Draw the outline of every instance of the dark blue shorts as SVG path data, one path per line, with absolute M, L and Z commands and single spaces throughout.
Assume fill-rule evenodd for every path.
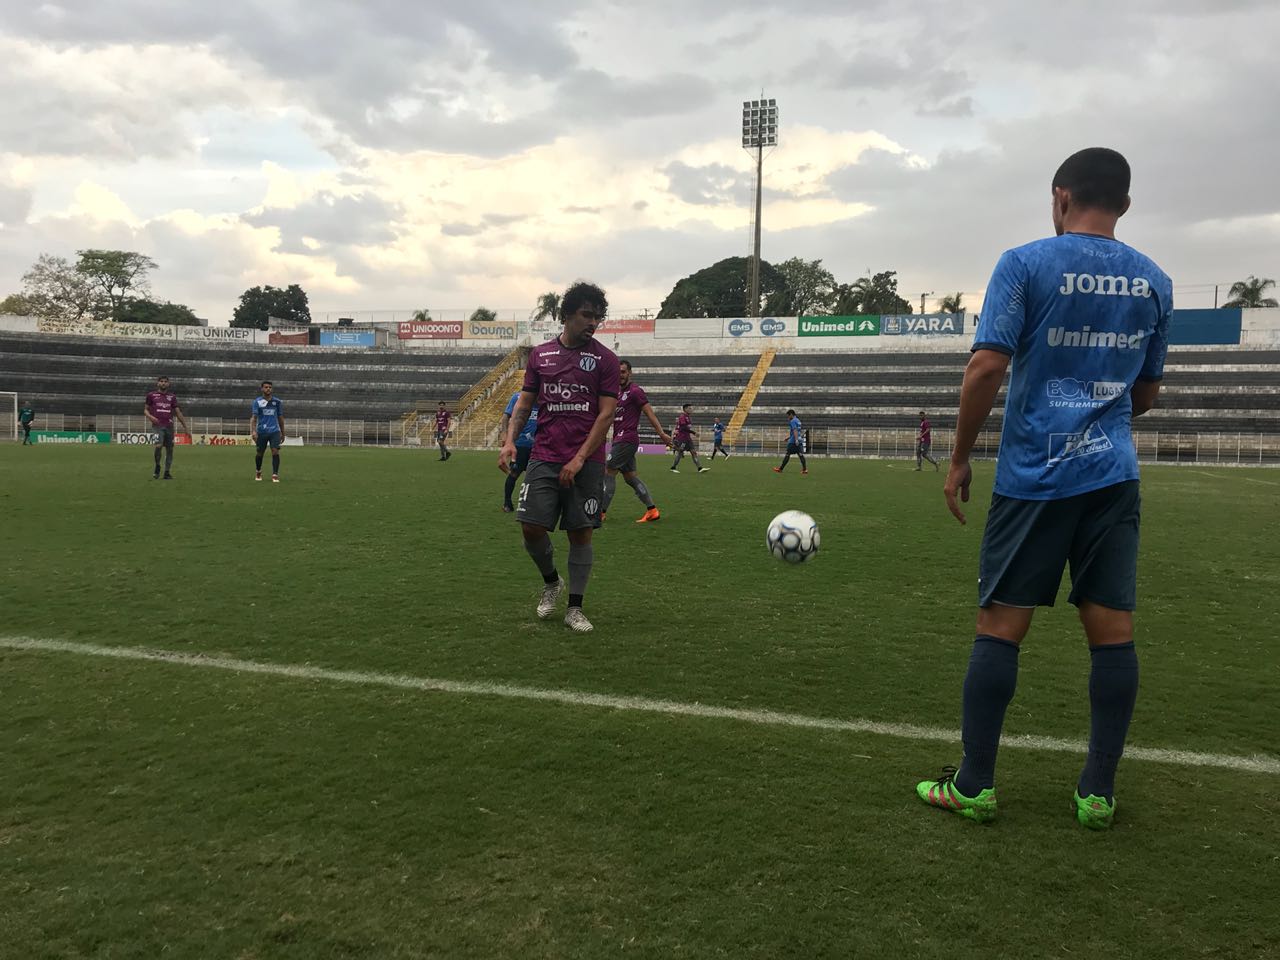
M 788 442 L 786 450 L 787 455 L 800 455 L 804 453 L 802 444 L 795 442 Z
M 1054 605 L 1065 566 L 1070 566 L 1072 588 L 1068 598 L 1073 605 L 1088 601 L 1116 610 L 1133 610 L 1136 606 L 1136 573 L 1139 542 L 1140 497 L 1136 479 L 1061 500 L 1033 501 L 993 495 L 980 553 L 979 607 L 995 604 L 1026 608 Z
M 269 446 L 274 450 L 279 448 L 282 443 L 282 436 L 279 431 L 267 433 L 258 430 L 257 445 L 257 449 L 259 453 L 263 452 Z

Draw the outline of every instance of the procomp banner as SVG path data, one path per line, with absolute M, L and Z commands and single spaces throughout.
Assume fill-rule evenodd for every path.
M 36 443 L 81 444 L 106 444 L 111 442 L 113 436 L 108 432 L 49 431 L 32 431 L 31 436 L 32 441 Z
M 800 337 L 859 336 L 879 336 L 881 319 L 877 314 L 864 316 L 800 316 L 798 333 Z
M 114 443 L 128 445 L 157 445 L 159 438 L 159 434 L 151 432 L 116 432 L 114 436 Z M 189 445 L 193 442 L 191 434 L 176 431 L 173 442 L 177 445 Z
M 454 340 L 463 338 L 464 321 L 440 321 L 430 320 L 422 321 L 402 322 L 398 324 L 397 337 L 402 340 L 417 340 L 421 339 L 440 340 Z
M 936 313 L 936 314 L 902 315 L 886 315 L 881 317 L 881 333 L 885 335 L 959 335 L 964 333 L 963 315 L 959 314 Z

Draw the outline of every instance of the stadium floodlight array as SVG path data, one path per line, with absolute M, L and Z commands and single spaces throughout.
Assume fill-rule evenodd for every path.
M 742 132 L 742 146 L 746 149 L 754 149 L 777 146 L 778 112 L 776 99 L 759 99 L 743 101 Z

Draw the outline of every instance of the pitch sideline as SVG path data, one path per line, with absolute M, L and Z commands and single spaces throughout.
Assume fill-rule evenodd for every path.
M 959 744 L 959 730 L 865 720 L 840 720 L 769 710 L 731 708 L 634 696 L 621 696 L 483 682 L 470 682 L 273 663 L 133 647 L 115 647 L 66 641 L 0 636 L 1 649 L 56 653 L 214 669 L 222 671 L 408 690 L 541 701 L 572 706 L 727 720 L 762 725 L 869 734 L 916 741 Z M 1127 758 L 1186 767 L 1217 768 L 1264 774 L 1280 774 L 1280 758 L 1264 755 L 1242 756 L 1129 745 L 1124 753 Z M 1033 735 L 1016 735 L 1003 738 L 1000 747 L 1077 754 L 1086 752 L 1085 742 Z

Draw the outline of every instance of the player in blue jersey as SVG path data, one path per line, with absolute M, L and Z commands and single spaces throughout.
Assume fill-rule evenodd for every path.
M 270 445 L 272 453 L 272 483 L 279 483 L 280 448 L 284 439 L 284 428 L 283 405 L 281 399 L 273 396 L 273 384 L 269 381 L 263 381 L 261 385 L 261 396 L 253 401 L 251 408 L 250 430 L 252 438 L 256 444 L 256 481 L 262 481 L 262 464 L 266 448 Z
M 716 417 L 712 426 L 713 438 L 713 448 L 710 460 L 714 460 L 716 454 L 719 453 L 723 455 L 726 460 L 730 455 L 723 445 L 723 439 L 726 427 L 721 418 Z
M 792 455 L 796 455 L 800 461 L 803 475 L 808 475 L 807 463 L 803 452 L 804 448 L 802 424 L 793 408 L 787 411 L 789 433 L 786 453 L 780 466 L 772 468 L 775 473 L 781 473 L 787 465 Z
M 1115 810 L 1114 781 L 1138 690 L 1138 664 L 1133 639 L 1139 521 L 1138 465 L 1129 421 L 1154 407 L 1163 373 L 1172 305 L 1172 281 L 1151 259 L 1115 239 L 1116 222 L 1129 208 L 1130 167 L 1117 151 L 1093 147 L 1072 155 L 1059 168 L 1052 183 L 1054 237 L 1009 250 L 1000 258 L 989 285 L 962 389 L 952 459 L 944 490 L 949 509 L 962 524 L 971 484 L 970 453 L 1012 361 L 994 490 L 980 553 L 977 633 L 963 687 L 963 758 L 959 769 L 917 784 L 917 794 L 927 802 L 981 822 L 996 816 L 994 773 L 1003 719 L 1016 685 L 1019 649 L 1037 607 L 1054 604 L 1064 568 L 1071 567 L 1070 603 L 1076 605 L 1090 651 L 1091 730 L 1087 757 L 1073 800 L 1078 822 L 1094 830 L 1110 827 Z
M 514 512 L 512 497 L 518 478 L 527 468 L 534 443 L 537 426 L 538 406 L 536 401 L 531 409 L 528 421 L 515 440 L 516 458 L 510 465 L 502 465 L 507 475 L 504 487 L 503 512 Z M 505 443 L 511 416 L 520 397 L 520 391 L 516 391 L 510 398 L 500 422 L 499 436 Z

